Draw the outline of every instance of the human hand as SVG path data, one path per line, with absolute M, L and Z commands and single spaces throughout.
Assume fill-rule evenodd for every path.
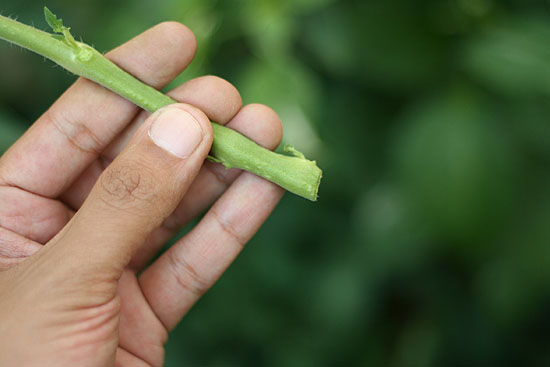
M 80 79 L 0 158 L 0 366 L 157 366 L 163 363 L 165 342 L 168 334 L 196 301 L 219 277 L 265 220 L 284 193 L 281 188 L 254 175 L 204 161 L 210 149 L 212 134 L 209 119 L 237 130 L 265 147 L 273 149 L 279 144 L 282 134 L 280 120 L 272 110 L 262 105 L 241 106 L 241 99 L 236 89 L 224 80 L 209 76 L 191 80 L 168 93 L 182 103 L 167 107 L 150 116 L 119 96 L 85 79 Z M 178 23 L 162 23 L 107 54 L 109 58 L 135 76 L 156 88 L 162 88 L 186 67 L 194 56 L 196 42 L 190 30 Z M 165 242 L 217 199 L 197 225 L 151 265 L 147 266 Z

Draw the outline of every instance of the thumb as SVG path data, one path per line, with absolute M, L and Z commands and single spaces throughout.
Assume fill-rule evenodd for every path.
M 113 267 L 121 273 L 135 251 L 152 231 L 161 225 L 165 218 L 171 214 L 183 197 L 199 170 L 210 149 L 213 135 L 209 119 L 199 110 L 187 104 L 174 104 L 159 110 L 149 117 L 138 130 L 128 145 L 101 175 L 84 204 L 58 238 L 53 247 L 74 259 L 78 257 L 95 269 L 109 267 Z

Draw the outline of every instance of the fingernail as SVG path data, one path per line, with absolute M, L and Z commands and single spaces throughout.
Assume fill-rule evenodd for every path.
M 191 155 L 202 140 L 203 136 L 202 131 L 197 120 L 189 113 L 179 108 L 173 107 L 169 107 L 159 112 L 149 131 L 149 135 L 156 145 L 181 158 L 185 158 Z

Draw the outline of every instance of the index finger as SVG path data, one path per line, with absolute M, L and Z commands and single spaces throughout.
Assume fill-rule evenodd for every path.
M 35 123 L 8 151 L 0 160 L 0 184 L 14 186 L 45 197 L 56 198 L 72 183 L 99 154 L 124 128 L 138 112 L 138 108 L 130 102 L 110 91 L 84 78 L 79 78 Z M 174 22 L 166 22 L 153 27 L 109 53 L 106 56 L 128 72 L 144 82 L 156 88 L 162 88 L 174 78 L 191 62 L 196 50 L 196 41 L 192 32 L 182 24 Z

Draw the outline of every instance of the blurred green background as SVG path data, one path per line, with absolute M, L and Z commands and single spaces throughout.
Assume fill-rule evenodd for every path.
M 241 92 L 245 103 L 260 102 L 272 106 L 283 119 L 286 140 L 317 160 L 325 172 L 318 203 L 312 203 L 289 194 L 232 267 L 181 323 L 168 342 L 167 365 L 216 366 L 550 366 L 550 1 L 538 0 L 161 0 L 155 1 L 51 0 L 46 4 L 69 24 L 76 35 L 104 52 L 164 19 L 185 22 L 197 35 L 199 46 L 196 60 L 171 86 L 203 74 L 217 74 L 231 81 Z M 0 150 L 5 150 L 76 78 L 52 64 L 21 49 L 0 43 Z M 4 0 L 0 11 L 43 29 L 42 0 Z

